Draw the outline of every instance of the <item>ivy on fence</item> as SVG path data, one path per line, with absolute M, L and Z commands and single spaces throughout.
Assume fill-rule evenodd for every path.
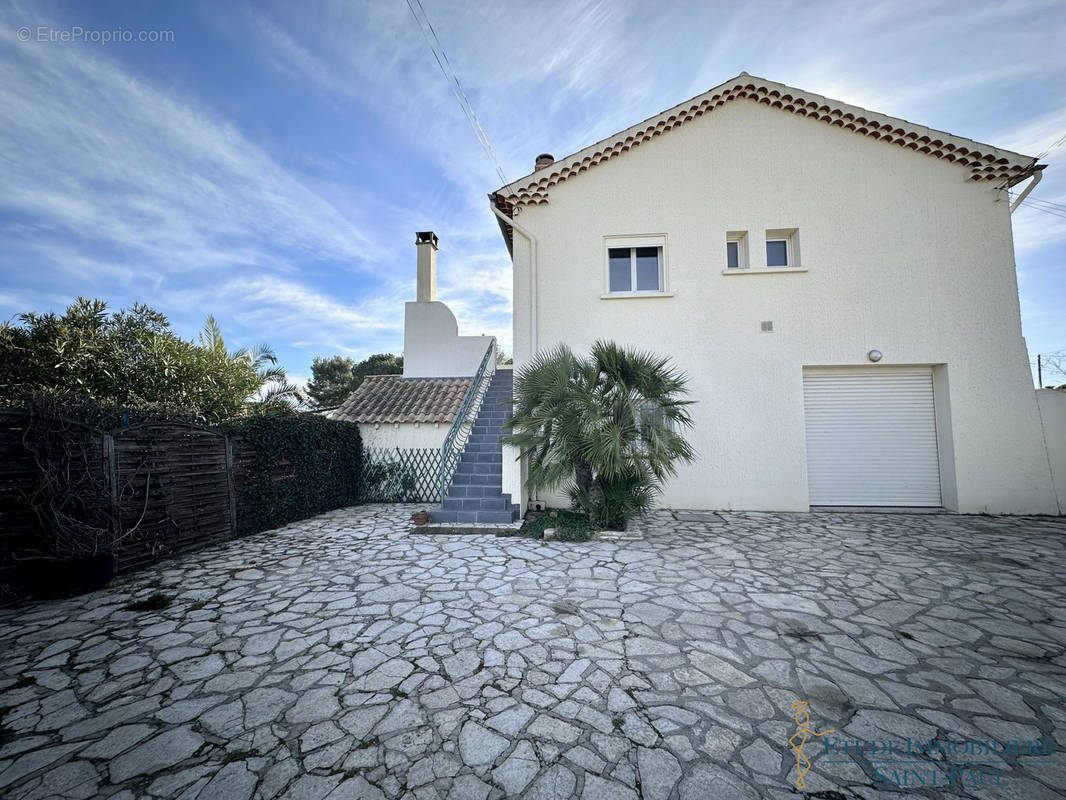
M 359 503 L 363 477 L 362 445 L 358 425 L 309 414 L 276 414 L 243 418 L 224 423 L 220 429 L 234 440 L 234 479 L 237 486 L 237 518 L 239 535 L 270 529 L 329 510 Z

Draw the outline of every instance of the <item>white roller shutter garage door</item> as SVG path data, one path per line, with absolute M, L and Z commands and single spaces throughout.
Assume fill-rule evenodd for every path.
M 810 505 L 935 507 L 941 505 L 940 477 L 931 368 L 805 368 L 803 378 Z

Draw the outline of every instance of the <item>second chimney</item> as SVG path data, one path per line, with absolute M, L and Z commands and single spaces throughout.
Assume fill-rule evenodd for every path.
M 417 266 L 417 302 L 434 302 L 436 290 L 436 254 L 438 247 L 438 239 L 432 231 L 416 232 Z

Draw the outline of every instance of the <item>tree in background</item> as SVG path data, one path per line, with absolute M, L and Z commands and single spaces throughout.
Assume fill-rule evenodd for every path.
M 200 346 L 223 359 L 250 366 L 258 380 L 258 386 L 254 394 L 248 398 L 254 410 L 273 410 L 296 407 L 304 401 L 304 396 L 297 386 L 288 381 L 285 369 L 277 363 L 277 358 L 270 345 L 262 344 L 230 351 L 226 347 L 220 328 L 213 316 L 209 315 L 206 319 L 204 328 L 199 335 Z
M 339 406 L 362 382 L 367 375 L 391 374 L 403 374 L 403 357 L 385 353 L 372 355 L 360 362 L 339 355 L 327 358 L 315 357 L 311 367 L 312 377 L 307 386 L 307 393 L 314 408 L 333 408 Z
M 110 313 L 105 302 L 80 298 L 61 315 L 28 313 L 17 316 L 17 323 L 0 324 L 0 405 L 17 405 L 43 398 L 56 406 L 83 407 L 88 403 L 107 408 L 142 412 L 154 409 L 184 412 L 210 424 L 254 409 L 275 408 L 285 403 L 286 391 L 276 392 L 270 388 L 285 380 L 269 350 L 227 352 L 217 325 L 210 317 L 198 343 L 182 339 L 173 332 L 164 314 L 139 303 L 129 309 Z M 269 400 L 267 404 L 248 405 L 258 400 Z
M 665 479 L 675 473 L 676 463 L 693 460 L 696 454 L 678 430 L 692 424 L 687 408 L 693 401 L 683 399 L 687 377 L 671 365 L 668 358 L 625 348 L 611 342 L 597 341 L 588 357 L 577 356 L 564 345 L 537 355 L 514 379 L 515 410 L 506 427 L 513 432 L 504 441 L 517 446 L 529 460 L 527 486 L 532 492 L 568 483 L 573 508 L 588 515 L 589 521 L 598 528 L 623 529 L 628 520 L 649 510 Z
M 333 408 L 339 406 L 354 388 L 355 381 L 353 371 L 355 364 L 353 359 L 337 355 L 329 358 L 314 357 L 311 367 L 312 378 L 307 383 L 307 394 L 311 405 L 316 408 Z
M 1066 391 L 1066 383 L 1060 383 L 1066 376 L 1066 351 L 1060 351 L 1047 354 L 1038 355 L 1040 367 L 1040 375 L 1043 385 L 1036 388 L 1049 388 L 1061 391 Z

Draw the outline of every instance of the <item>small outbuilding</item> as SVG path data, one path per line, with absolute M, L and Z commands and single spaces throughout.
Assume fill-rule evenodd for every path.
M 330 418 L 359 424 L 364 446 L 371 448 L 440 448 L 453 423 L 471 383 L 471 378 L 405 378 L 399 375 L 371 375 L 336 409 L 329 413 Z

